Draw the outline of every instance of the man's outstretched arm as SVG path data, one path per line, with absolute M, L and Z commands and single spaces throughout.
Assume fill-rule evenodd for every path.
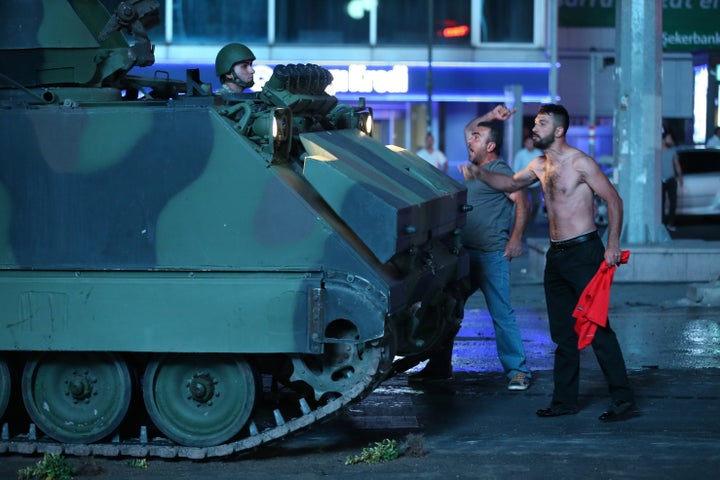
M 504 121 L 510 118 L 516 111 L 516 109 L 509 110 L 505 105 L 501 104 L 496 106 L 493 110 L 475 118 L 466 125 L 464 130 L 466 140 L 477 124 L 481 122 L 487 122 L 495 120 Z
M 528 186 L 538 180 L 533 171 L 528 168 L 524 169 L 512 176 L 496 172 L 492 172 L 476 165 L 468 163 L 459 165 L 459 169 L 465 180 L 476 179 L 484 182 L 496 190 L 511 193 Z

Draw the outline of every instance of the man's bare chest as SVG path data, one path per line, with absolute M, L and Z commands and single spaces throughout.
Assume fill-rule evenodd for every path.
M 564 165 L 554 165 L 550 164 L 545 166 L 541 178 L 543 184 L 543 188 L 546 196 L 558 200 L 570 197 L 574 195 L 580 182 L 580 177 L 576 171 Z

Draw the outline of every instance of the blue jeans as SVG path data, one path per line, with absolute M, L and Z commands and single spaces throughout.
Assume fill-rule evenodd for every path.
M 493 322 L 498 356 L 504 370 L 509 378 L 519 372 L 524 372 L 530 377 L 531 373 L 526 364 L 526 357 L 519 328 L 516 321 L 515 313 L 510 303 L 510 267 L 509 262 L 504 256 L 504 252 L 483 252 L 475 250 L 469 250 L 470 262 L 470 290 L 468 297 L 479 289 L 483 293 L 488 310 Z
M 495 332 L 497 353 L 502 366 L 508 378 L 519 372 L 525 372 L 530 379 L 531 373 L 526 364 L 526 357 L 519 329 L 516 320 L 515 313 L 510 304 L 510 274 L 509 263 L 502 254 L 505 252 L 495 252 L 485 253 L 480 251 L 468 249 L 470 260 L 470 289 L 464 297 L 468 298 L 479 289 L 483 293 L 488 310 L 493 322 Z M 455 332 L 437 350 L 430 354 L 428 363 L 425 370 L 441 374 L 452 374 L 452 354 Z

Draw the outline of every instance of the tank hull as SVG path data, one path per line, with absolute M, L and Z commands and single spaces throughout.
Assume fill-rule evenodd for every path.
M 213 96 L 192 68 L 184 81 L 126 75 L 130 68 L 152 64 L 152 50 L 144 30 L 158 8 L 156 0 L 130 0 L 111 15 L 95 2 L 40 2 L 7 11 L 8 21 L 37 35 L 14 35 L 0 46 L 0 66 L 7 83 L 0 83 L 0 320 L 0 402 L 0 452 L 205 458 L 242 452 L 307 427 L 360 400 L 391 375 L 424 359 L 456 326 L 462 316 L 462 286 L 469 262 L 458 240 L 467 207 L 465 187 L 402 148 L 384 146 L 372 138 L 370 107 L 342 105 L 324 91 L 332 75 L 317 65 L 278 66 L 260 93 Z M 69 22 L 37 21 L 52 16 L 73 17 Z M 128 46 L 120 32 L 130 34 L 137 42 Z M 47 46 L 38 38 L 58 40 Z

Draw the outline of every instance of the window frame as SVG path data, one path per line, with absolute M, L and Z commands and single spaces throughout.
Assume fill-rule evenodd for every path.
M 485 0 L 471 0 L 471 16 L 473 20 L 471 27 L 471 46 L 474 48 L 490 47 L 495 48 L 509 48 L 516 49 L 529 48 L 536 49 L 546 47 L 546 31 L 548 30 L 547 19 L 547 0 L 533 0 L 533 43 L 519 42 L 484 42 L 481 40 L 482 36 L 482 27 L 481 17 Z

